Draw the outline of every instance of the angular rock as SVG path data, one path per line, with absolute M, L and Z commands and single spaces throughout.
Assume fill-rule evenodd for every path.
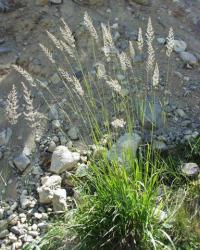
M 106 0 L 73 0 L 74 2 L 79 4 L 82 5 L 98 5 L 98 6 L 103 4 L 105 1 Z
M 200 172 L 200 170 L 199 166 L 195 163 L 186 163 L 182 165 L 181 169 L 183 174 L 184 174 L 189 177 L 193 177 L 191 178 L 197 177 Z
M 85 176 L 87 176 L 88 172 L 88 168 L 89 169 L 87 165 L 86 164 L 83 164 L 79 165 L 75 173 L 75 176 L 81 178 Z
M 168 148 L 165 142 L 160 140 L 155 140 L 154 142 L 153 140 L 153 145 L 152 146 L 154 150 L 165 151 L 168 149 Z
M 126 153 L 126 151 L 130 152 L 133 156 L 136 155 L 136 152 L 142 141 L 142 140 L 141 136 L 136 133 L 131 134 L 125 133 L 127 134 L 122 135 L 117 141 L 111 148 L 108 153 L 108 159 L 111 160 L 118 160 L 119 162 L 123 162 L 123 159 Z
M 52 157 L 51 165 L 49 171 L 54 173 L 59 174 L 67 170 L 71 170 L 75 167 L 77 163 L 80 159 L 80 154 L 76 152 L 71 152 L 67 147 L 63 146 L 58 146 L 54 151 Z
M 39 202 L 43 204 L 46 204 L 51 203 L 54 194 L 54 190 L 61 187 L 61 177 L 58 175 L 51 175 L 53 176 L 48 177 L 50 176 L 43 177 L 41 180 L 42 184 L 42 186 L 37 189 L 37 190 L 39 194 Z
M 10 232 L 6 229 L 0 232 L 0 239 L 4 239 L 9 233 Z
M 196 65 L 198 61 L 196 57 L 192 54 L 188 52 L 184 51 L 182 52 L 179 53 L 180 58 L 184 61 L 182 62 L 192 65 Z
M 69 136 L 71 140 L 78 140 L 79 138 L 79 130 L 75 127 L 71 127 L 68 132 L 68 136 Z
M 67 209 L 66 198 L 66 190 L 64 189 L 58 189 L 54 191 L 53 199 L 52 200 L 54 212 L 63 212 Z
M 0 133 L 0 144 L 1 146 L 6 145 L 7 145 L 12 135 L 12 130 L 9 128 L 6 129 L 1 132 Z
M 141 5 L 149 5 L 150 3 L 150 1 L 148 0 L 129 0 L 130 3 L 133 3 L 134 2 Z
M 20 172 L 23 172 L 30 164 L 30 159 L 23 153 L 20 154 L 20 155 L 15 158 L 13 162 L 14 162 L 14 164 Z
M 174 51 L 177 52 L 182 52 L 186 50 L 187 46 L 187 45 L 184 41 L 180 40 L 174 40 Z
M 48 0 L 51 2 L 49 3 L 58 4 L 62 4 L 63 0 Z
M 27 195 L 27 193 L 25 189 L 20 196 L 20 202 L 22 209 L 30 208 L 34 207 L 37 202 L 37 200 L 32 196 Z

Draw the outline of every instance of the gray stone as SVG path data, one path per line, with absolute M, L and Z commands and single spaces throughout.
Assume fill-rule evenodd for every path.
M 58 189 L 54 191 L 53 199 L 52 200 L 54 212 L 63 212 L 67 209 L 66 198 L 66 190 L 64 189 Z
M 119 162 L 123 162 L 123 159 L 126 153 L 126 151 L 130 151 L 130 152 L 133 156 L 136 155 L 136 152 L 142 141 L 142 140 L 141 136 L 135 133 L 131 134 L 127 134 L 122 135 L 117 141 L 111 148 L 108 153 L 108 159 L 111 160 L 118 160 Z
M 168 149 L 168 148 L 165 142 L 160 140 L 155 140 L 154 139 L 153 144 L 152 146 L 154 150 L 165 151 Z
M 63 0 L 50 0 L 50 3 L 57 4 L 62 4 Z
M 143 127 L 146 129 L 152 129 L 152 125 L 155 128 L 161 128 L 164 126 L 163 111 L 160 103 L 158 99 L 158 98 L 155 97 L 154 101 L 153 99 L 152 101 L 150 97 L 148 98 L 147 98 L 145 102 L 143 101 L 145 100 L 141 99 L 136 100 L 136 111 L 138 119 L 142 127 Z
M 49 152 L 53 152 L 54 151 L 56 147 L 56 143 L 53 141 L 52 140 L 49 144 L 48 149 Z
M 83 164 L 79 165 L 75 173 L 75 176 L 80 178 L 86 176 L 87 176 L 88 172 L 88 168 L 89 169 L 87 165 L 86 164 Z
M 15 158 L 13 162 L 14 162 L 14 164 L 20 172 L 23 172 L 30 164 L 30 159 L 23 153 L 20 154 L 20 155 Z
M 79 130 L 75 127 L 71 127 L 68 132 L 68 136 L 69 136 L 71 140 L 78 140 L 79 138 Z
M 183 174 L 184 174 L 189 177 L 197 177 L 200 171 L 200 170 L 199 166 L 195 163 L 186 163 L 182 165 L 181 169 Z
M 105 1 L 106 0 L 73 0 L 74 2 L 79 4 L 82 5 L 98 5 L 98 6 L 103 4 Z
M 187 46 L 187 45 L 184 41 L 180 40 L 174 40 L 174 51 L 177 52 L 182 52 L 186 50 Z
M 4 209 L 2 208 L 0 208 L 0 220 L 2 220 L 4 215 Z
M 54 173 L 59 174 L 67 170 L 72 170 L 77 164 L 77 163 L 80 159 L 80 154 L 76 152 L 71 152 L 67 147 L 63 146 L 58 146 L 54 151 L 52 157 L 51 165 L 49 170 Z
M 6 229 L 7 229 L 8 225 L 8 224 L 7 220 L 0 220 L 0 232 Z
M 157 41 L 158 43 L 163 45 L 164 43 L 165 45 L 166 39 L 161 37 L 160 37 L 156 39 L 158 40 Z
M 54 129 L 58 129 L 62 126 L 61 125 L 59 120 L 53 120 L 52 123 L 52 128 Z
M 0 239 L 4 239 L 9 233 L 10 232 L 6 229 L 0 232 Z
M 37 189 L 37 190 L 39 194 L 39 202 L 43 204 L 46 204 L 51 203 L 54 194 L 54 190 L 61 187 L 61 177 L 58 175 L 51 175 L 53 176 L 48 177 L 50 176 L 43 177 L 41 180 L 42 184 L 42 186 Z
M 50 108 L 49 115 L 49 119 L 52 120 L 58 120 L 59 118 L 58 109 L 57 111 L 56 105 L 52 105 Z
M 23 235 L 25 232 L 26 231 L 22 228 L 18 226 L 14 226 L 10 228 L 10 231 L 14 234 L 18 236 Z
M 188 52 L 184 51 L 182 52 L 180 52 L 179 55 L 181 59 L 182 59 L 184 63 L 187 63 L 191 65 L 196 65 L 198 61 L 196 57 L 192 54 Z
M 20 202 L 22 209 L 30 208 L 34 207 L 37 202 L 37 200 L 32 196 L 27 195 L 27 193 L 25 189 L 20 196 Z
M 9 128 L 8 128 L 4 130 L 0 133 L 0 145 L 7 145 L 10 140 L 10 139 L 12 135 L 12 130 Z
M 130 3 L 133 3 L 134 2 L 141 5 L 149 5 L 150 3 L 150 1 L 148 0 L 129 0 Z

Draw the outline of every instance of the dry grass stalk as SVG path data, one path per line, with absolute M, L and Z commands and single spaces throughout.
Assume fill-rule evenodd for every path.
M 129 41 L 129 50 L 131 58 L 134 59 L 135 55 L 135 50 L 131 41 Z
M 84 95 L 84 91 L 81 85 L 79 80 L 74 76 L 72 78 L 75 89 L 78 94 L 83 97 Z
M 130 69 L 132 69 L 132 65 L 130 60 L 126 53 L 125 52 L 121 52 L 123 53 L 118 54 L 118 56 L 122 70 L 125 71 L 127 71 L 128 67 Z

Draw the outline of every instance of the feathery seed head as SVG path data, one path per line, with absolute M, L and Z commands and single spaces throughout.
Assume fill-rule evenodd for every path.
M 36 85 L 34 81 L 34 78 L 25 70 L 20 66 L 16 65 L 13 65 L 13 68 L 27 80 L 31 85 L 35 87 Z
M 74 48 L 75 48 L 75 39 L 72 33 L 72 32 L 69 27 L 64 20 L 65 19 L 61 19 L 62 22 L 64 26 L 64 28 L 60 27 L 60 30 L 62 35 L 64 39 L 67 43 L 68 45 Z
M 66 71 L 59 67 L 58 70 L 61 76 L 69 82 L 73 82 L 73 80 L 67 71 Z
M 131 62 L 129 58 L 125 52 L 121 52 L 123 53 L 118 54 L 118 56 L 122 70 L 125 71 L 129 68 L 130 70 L 132 67 Z
M 75 89 L 78 94 L 83 97 L 84 95 L 84 91 L 81 85 L 79 80 L 74 76 L 72 78 Z
M 155 54 L 152 44 L 149 44 L 148 47 L 148 56 L 146 64 L 146 71 L 149 72 L 153 70 L 153 66 L 155 61 Z
M 71 58 L 75 58 L 74 48 L 72 47 L 71 47 L 65 43 L 66 42 L 61 41 L 61 45 L 62 45 L 64 51 L 66 51 Z
M 159 71 L 158 62 L 157 64 L 156 62 L 155 67 L 153 75 L 152 82 L 153 87 L 157 88 L 159 84 Z
M 12 89 L 8 95 L 7 99 L 7 103 L 5 111 L 7 118 L 8 122 L 12 125 L 15 125 L 17 123 L 18 119 L 21 114 L 17 111 L 19 106 L 18 105 L 18 101 L 17 92 L 14 84 L 12 87 Z
M 55 45 L 57 49 L 58 49 L 62 51 L 63 49 L 63 48 L 60 42 L 53 34 L 48 31 L 46 31 L 48 35 L 48 36 L 52 41 Z
M 42 50 L 47 57 L 51 63 L 55 64 L 55 60 L 53 59 L 53 55 L 52 54 L 48 48 L 42 44 L 39 44 Z
M 172 27 L 170 27 L 169 32 L 167 39 L 167 43 L 166 47 L 167 47 L 166 55 L 169 57 L 170 57 L 174 47 L 174 32 Z
M 96 30 L 94 26 L 91 18 L 88 14 L 89 13 L 85 12 L 84 17 L 84 24 L 86 28 L 87 28 L 90 34 L 95 40 L 97 43 L 99 39 L 99 38 Z
M 135 57 L 135 50 L 131 41 L 129 41 L 129 49 L 130 55 L 132 59 Z
M 111 79 L 112 80 L 108 80 L 106 81 L 107 83 L 111 88 L 112 89 L 118 93 L 121 94 L 121 90 L 122 90 L 121 86 L 118 81 L 119 80 L 115 80 Z
M 151 45 L 154 39 L 154 30 L 152 24 L 151 18 L 149 16 L 148 22 L 146 35 L 147 41 L 147 43 L 148 47 L 150 43 Z
M 103 50 L 105 54 L 106 58 L 107 57 L 113 52 L 116 51 L 116 50 L 113 40 L 112 36 L 109 25 L 107 28 L 105 24 L 101 23 L 103 38 L 104 46 Z
M 143 47 L 144 43 L 143 38 L 142 30 L 143 29 L 139 28 L 138 37 L 138 43 L 137 41 L 139 51 L 142 52 Z
M 100 79 L 105 79 L 106 77 L 106 71 L 105 67 L 103 63 L 99 63 L 97 66 L 97 78 Z
M 112 120 L 111 125 L 115 128 L 123 128 L 126 124 L 126 122 L 122 119 L 117 119 L 113 121 Z

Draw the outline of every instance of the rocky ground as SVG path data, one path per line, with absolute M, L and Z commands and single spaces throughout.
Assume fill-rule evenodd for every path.
M 41 98 L 41 94 L 33 90 L 34 105 L 43 113 L 48 114 L 48 121 L 42 121 L 40 135 L 36 138 L 21 116 L 18 124 L 12 127 L 8 125 L 4 111 L 6 104 L 7 95 L 14 83 L 22 92 L 20 84 L 22 78 L 12 69 L 11 64 L 18 64 L 43 81 L 48 85 L 54 87 L 55 92 L 60 94 L 59 102 L 63 97 L 57 83 L 58 77 L 48 65 L 43 53 L 39 47 L 39 42 L 49 46 L 49 40 L 45 32 L 46 29 L 59 36 L 60 17 L 64 18 L 71 28 L 81 49 L 86 51 L 90 51 L 80 22 L 86 10 L 94 20 L 95 26 L 99 27 L 101 22 L 109 22 L 119 48 L 126 49 L 129 40 L 137 40 L 138 27 L 145 27 L 149 16 L 151 16 L 156 30 L 156 41 L 159 51 L 163 49 L 164 38 L 167 34 L 169 26 L 173 26 L 177 40 L 173 55 L 173 71 L 170 88 L 173 94 L 173 101 L 169 108 L 168 113 L 171 122 L 163 135 L 163 131 L 158 131 L 155 140 L 155 146 L 165 150 L 172 146 L 190 138 L 197 137 L 200 130 L 200 84 L 199 75 L 200 45 L 199 41 L 200 31 L 200 1 L 178 0 L 152 0 L 150 4 L 145 0 L 62 0 L 10 1 L 0 0 L 0 88 L 0 185 L 2 191 L 0 195 L 1 202 L 0 207 L 0 245 L 2 249 L 21 249 L 23 244 L 39 238 L 48 225 L 48 219 L 55 213 L 75 206 L 74 196 L 78 196 L 71 180 L 73 176 L 82 177 L 86 174 L 88 158 L 94 149 L 89 149 L 81 144 L 79 132 L 82 126 L 77 122 L 76 127 L 66 124 L 65 119 L 55 102 L 50 100 L 52 110 L 50 111 Z M 166 59 L 160 55 L 159 61 L 162 68 L 166 64 Z M 138 145 L 133 145 L 134 151 L 140 143 L 140 134 L 137 134 Z M 22 93 L 20 92 L 20 106 L 23 111 Z M 60 131 L 59 127 L 65 127 L 65 135 Z M 194 172 L 198 170 L 196 166 L 192 166 Z M 124 138 L 119 142 L 124 143 Z

